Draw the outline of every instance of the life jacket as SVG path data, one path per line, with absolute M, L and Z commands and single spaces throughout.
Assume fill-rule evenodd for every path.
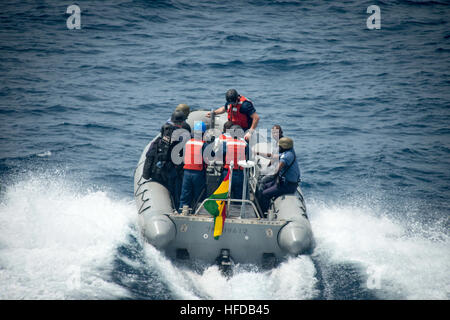
M 230 138 L 230 136 L 222 133 L 219 137 L 219 142 L 222 143 L 226 142 L 226 140 Z
M 184 169 L 201 171 L 204 169 L 203 156 L 203 146 L 205 142 L 202 140 L 198 140 L 193 138 L 188 141 L 185 146 L 184 160 L 185 166 L 184 164 Z
M 240 109 L 242 105 L 245 101 L 252 102 L 243 96 L 240 96 L 238 103 L 235 105 L 227 105 L 228 121 L 234 122 L 232 123 L 238 125 L 244 130 L 245 130 L 249 128 L 249 118 L 247 115 L 240 112 Z
M 226 152 L 224 168 L 228 169 L 231 162 L 232 160 L 234 163 L 234 170 L 243 170 L 243 168 L 239 166 L 238 165 L 238 161 L 245 160 L 246 160 L 246 156 L 245 151 L 247 145 L 244 139 L 233 139 L 235 138 L 225 136 L 226 138 Z

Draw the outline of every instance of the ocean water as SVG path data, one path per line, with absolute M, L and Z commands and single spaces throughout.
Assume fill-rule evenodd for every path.
M 66 26 L 68 1 L 10 1 L 0 3 L 0 299 L 443 299 L 450 299 L 450 242 L 449 238 L 450 184 L 450 7 L 449 1 L 234 1 L 167 0 L 161 1 L 76 1 L 81 10 L 81 29 L 69 30 Z M 255 266 L 238 266 L 232 278 L 222 277 L 214 265 L 199 272 L 178 266 L 140 238 L 133 195 L 133 172 L 142 151 L 179 102 L 200 110 L 221 106 L 228 88 L 235 88 L 253 101 L 261 119 L 259 127 L 268 129 L 274 124 L 281 124 L 286 134 L 294 138 L 308 213 L 318 245 L 312 254 L 289 259 L 273 270 L 260 270 Z M 369 30 L 366 24 L 370 4 L 381 8 L 381 30 Z

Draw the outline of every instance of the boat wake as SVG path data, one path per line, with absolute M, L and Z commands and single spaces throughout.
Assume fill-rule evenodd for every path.
M 237 265 L 231 277 L 222 276 L 217 266 L 205 266 L 200 272 L 174 263 L 153 247 L 143 241 L 138 229 L 135 204 L 128 199 L 117 199 L 105 191 L 83 188 L 62 175 L 43 174 L 2 187 L 0 210 L 0 299 L 224 299 L 228 300 L 263 299 L 450 299 L 448 273 L 450 269 L 449 238 L 444 229 L 412 233 L 406 222 L 399 222 L 390 215 L 375 208 L 361 205 L 358 201 L 351 206 L 310 200 L 307 204 L 310 219 L 317 245 L 312 255 L 290 258 L 272 270 L 262 270 L 254 266 Z
M 254 266 L 238 265 L 234 267 L 232 276 L 224 276 L 216 265 L 207 267 L 200 273 L 191 269 L 176 267 L 155 248 L 147 244 L 146 252 L 154 268 L 160 270 L 161 275 L 171 287 L 176 299 L 212 299 L 239 300 L 254 299 L 264 300 L 285 299 L 289 300 L 312 299 L 319 293 L 316 287 L 315 267 L 310 257 L 304 256 L 289 259 L 272 270 L 263 271 Z
M 67 179 L 58 173 L 47 173 L 20 181 L 2 190 L 0 208 L 0 288 L 0 299 L 101 299 L 119 298 L 127 295 L 127 291 L 111 281 L 109 274 L 112 268 L 113 257 L 118 243 L 122 241 L 130 231 L 130 223 L 135 216 L 135 206 L 123 200 L 113 200 L 106 192 L 89 190 L 82 191 Z
M 399 299 L 450 299 L 450 283 L 448 277 L 450 266 L 449 238 L 444 227 L 438 226 L 433 229 L 427 228 L 416 221 L 399 221 L 394 218 L 395 214 L 361 204 L 366 202 L 362 200 L 345 206 L 312 201 L 308 206 L 311 223 L 318 244 L 312 258 L 317 261 L 320 268 L 323 287 L 324 298 L 334 299 L 339 298 L 355 298 L 356 292 L 345 292 L 345 286 L 341 285 L 344 280 L 338 278 L 351 277 L 360 282 L 360 286 L 364 298 Z M 414 223 L 414 228 L 408 225 Z

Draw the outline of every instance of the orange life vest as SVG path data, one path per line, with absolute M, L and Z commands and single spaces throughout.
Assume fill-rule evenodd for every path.
M 251 101 L 244 97 L 245 96 L 240 96 L 238 103 L 235 105 L 227 105 L 228 121 L 234 122 L 232 123 L 238 125 L 244 130 L 245 130 L 249 128 L 249 118 L 247 115 L 240 112 L 240 109 L 242 105 L 245 101 Z
M 243 167 L 238 166 L 238 161 L 246 160 L 245 149 L 247 145 L 243 139 L 235 139 L 231 137 L 222 134 L 219 139 L 226 142 L 226 150 L 227 148 L 224 167 L 227 170 L 232 160 L 234 163 L 234 170 L 238 169 L 243 171 Z
M 198 140 L 193 138 L 188 141 L 185 146 L 184 165 L 183 169 L 202 171 L 204 168 L 202 149 L 205 142 L 201 140 Z

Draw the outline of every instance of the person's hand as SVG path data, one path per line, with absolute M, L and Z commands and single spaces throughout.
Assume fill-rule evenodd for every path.
M 210 118 L 211 117 L 211 113 L 209 110 L 206 115 L 207 118 Z
M 245 140 L 249 141 L 250 138 L 253 132 L 252 130 L 248 130 L 244 137 Z

